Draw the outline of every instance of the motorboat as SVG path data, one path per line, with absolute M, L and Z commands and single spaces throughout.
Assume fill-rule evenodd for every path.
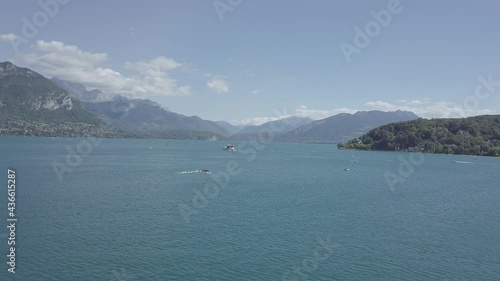
M 234 144 L 228 144 L 230 145 L 226 145 L 226 148 L 225 146 L 224 150 L 229 151 L 236 151 L 236 148 Z

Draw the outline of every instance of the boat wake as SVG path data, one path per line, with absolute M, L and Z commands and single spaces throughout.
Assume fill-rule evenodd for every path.
M 184 171 L 178 172 L 175 174 L 186 174 L 201 173 L 209 173 L 211 172 L 207 169 L 202 169 L 204 170 L 198 170 Z
M 462 161 L 458 161 L 454 160 L 453 162 L 459 164 L 473 164 L 473 162 Z

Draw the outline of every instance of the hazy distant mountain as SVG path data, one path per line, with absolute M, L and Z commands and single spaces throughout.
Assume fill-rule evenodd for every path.
M 145 99 L 129 99 L 125 97 L 115 96 L 112 101 L 97 103 L 93 103 L 87 102 L 83 103 L 85 109 L 108 118 L 118 120 L 123 123 L 129 123 L 136 127 L 140 125 L 151 128 L 167 130 L 182 130 L 211 132 L 220 135 L 230 135 L 226 130 L 214 122 L 201 119 L 200 117 L 194 116 L 190 117 L 169 111 L 158 103 Z
M 307 124 L 313 121 L 312 119 L 305 117 L 301 117 L 293 116 L 279 120 L 267 122 L 259 126 L 253 125 L 246 126 L 238 133 L 243 134 L 255 134 L 262 130 L 266 128 L 272 128 L 272 131 L 279 132 L 285 132 L 290 131 Z
M 81 101 L 86 102 L 100 102 L 107 101 L 111 100 L 111 97 L 107 95 L 100 90 L 96 89 L 89 91 L 86 88 L 83 84 L 68 81 L 59 79 L 56 77 L 49 79 L 58 86 L 63 89 L 67 90 L 70 95 L 75 98 Z
M 224 121 L 216 121 L 214 122 L 223 128 L 227 131 L 229 135 L 233 135 L 241 131 L 242 129 L 242 127 L 236 126 L 231 124 L 231 123 Z
M 376 127 L 395 122 L 412 120 L 420 118 L 412 112 L 402 111 L 398 111 L 393 112 L 373 111 L 363 111 L 352 114 L 343 113 L 320 120 L 309 123 L 285 134 L 277 136 L 276 140 L 281 141 L 304 142 L 312 142 L 335 143 L 346 141 L 354 137 L 358 137 Z
M 52 81 L 69 92 L 74 97 L 84 102 L 84 108 L 96 114 L 105 116 L 111 119 L 118 119 L 120 126 L 115 121 L 114 125 L 119 127 L 123 130 L 132 129 L 135 131 L 139 129 L 138 125 L 142 126 L 141 130 L 144 131 L 147 127 L 151 130 L 177 130 L 207 132 L 211 132 L 220 135 L 229 135 L 233 134 L 227 131 L 221 126 L 211 121 L 204 120 L 196 116 L 189 117 L 169 111 L 167 108 L 161 106 L 160 104 L 147 99 L 130 99 L 117 95 L 111 98 L 100 90 L 95 89 L 89 92 L 83 84 L 66 81 L 53 77 Z M 128 127 L 125 124 L 130 123 Z
M 284 119 L 273 121 L 268 122 L 258 126 L 253 125 L 244 127 L 241 131 L 231 137 L 231 139 L 236 140 L 253 140 L 257 139 L 259 132 L 267 131 L 271 130 L 274 134 L 274 136 L 280 135 L 312 122 L 313 120 L 306 117 L 302 117 L 292 116 Z

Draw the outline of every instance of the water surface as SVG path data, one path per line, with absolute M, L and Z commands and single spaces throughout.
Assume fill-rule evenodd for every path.
M 85 138 L 55 138 L 0 137 L 0 167 L 4 176 L 4 191 L 0 197 L 2 211 L 0 276 L 6 280 L 300 280 L 300 276 L 309 280 L 500 280 L 500 274 L 500 159 L 480 157 L 425 154 L 422 165 L 412 165 L 414 171 L 401 174 L 397 168 L 411 159 L 408 153 L 340 151 L 333 145 L 265 143 L 258 152 L 237 142 L 238 152 L 223 151 L 223 142 L 105 139 L 97 145 Z M 6 169 L 15 168 L 18 177 L 17 208 L 17 274 L 7 273 L 6 210 Z M 213 178 L 223 179 L 229 163 L 239 174 L 230 176 L 226 187 L 219 187 Z M 392 191 L 384 176 L 388 172 L 401 178 Z M 65 164 L 67 169 L 60 180 L 53 169 Z M 78 146 L 92 149 L 88 154 L 75 152 Z M 70 158 L 75 155 L 82 156 L 80 164 Z M 212 175 L 192 171 L 211 169 Z M 209 183 L 212 188 L 201 194 Z

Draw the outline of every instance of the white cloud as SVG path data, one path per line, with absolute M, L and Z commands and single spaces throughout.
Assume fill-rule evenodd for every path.
M 250 77 L 255 76 L 255 73 L 253 71 L 249 69 L 246 69 L 238 73 L 239 76 Z
M 232 120 L 231 123 L 235 125 L 260 125 L 267 122 L 274 121 L 286 118 L 293 116 L 304 117 L 308 117 L 315 120 L 323 119 L 340 113 L 354 113 L 358 111 L 354 109 L 343 108 L 328 110 L 309 109 L 304 105 L 299 105 L 295 110 L 293 114 L 287 114 L 285 109 L 280 113 L 274 116 L 260 117 L 248 118 L 240 120 Z
M 128 69 L 135 69 L 144 74 L 147 74 L 155 76 L 164 72 L 173 70 L 182 66 L 182 64 L 177 62 L 172 59 L 161 56 L 153 59 L 149 61 L 141 61 L 134 63 L 130 62 L 126 62 L 125 65 Z
M 286 114 L 286 109 L 281 116 L 263 117 L 257 117 L 230 121 L 235 125 L 260 125 L 267 122 L 286 118 L 291 116 L 308 117 L 315 120 L 318 120 L 342 113 L 347 113 L 352 114 L 364 110 L 397 111 L 397 110 L 410 111 L 423 118 L 453 118 L 473 116 L 489 114 L 498 114 L 498 111 L 487 109 L 465 109 L 465 107 L 459 104 L 444 101 L 434 102 L 429 98 L 418 98 L 420 99 L 400 100 L 393 103 L 384 101 L 371 101 L 364 104 L 365 107 L 361 109 L 343 108 L 339 108 L 327 110 L 315 109 L 311 109 L 304 105 L 298 106 L 292 114 Z
M 279 120 L 290 116 L 284 116 L 280 117 L 260 117 L 248 118 L 240 120 L 233 120 L 229 122 L 236 126 L 241 125 L 261 125 L 268 122 L 273 121 Z
M 0 41 L 13 42 L 19 37 L 13 33 L 10 33 L 6 34 L 0 34 Z
M 207 87 L 212 91 L 219 94 L 225 93 L 229 91 L 229 83 L 225 80 L 223 78 L 219 78 L 215 77 L 217 78 L 212 78 L 211 80 L 207 82 Z
M 404 99 L 402 100 L 398 100 L 397 103 L 408 105 L 420 105 L 428 103 L 431 99 L 429 98 L 417 98 L 419 99 L 409 100 Z
M 420 105 L 425 103 L 424 101 L 418 100 L 413 100 L 409 102 L 409 104 L 416 105 Z
M 404 100 L 393 103 L 381 101 L 374 101 L 365 103 L 365 105 L 371 109 L 386 111 L 395 111 L 397 110 L 410 111 L 421 117 L 428 118 L 456 118 L 496 113 L 493 110 L 476 108 L 466 109 L 463 105 L 450 102 L 441 101 L 437 102 L 430 102 L 430 99 L 419 99 L 410 101 Z
M 344 113 L 351 113 L 351 114 L 356 112 L 359 110 L 347 108 L 341 108 L 329 110 L 310 109 L 305 106 L 306 105 L 301 105 L 296 108 L 294 116 L 295 115 L 301 117 L 309 117 L 309 118 L 317 120 L 326 118 L 337 114 Z
M 459 104 L 444 101 L 434 102 L 429 98 L 420 98 L 409 100 L 400 100 L 393 103 L 384 101 L 369 101 L 364 104 L 365 107 L 361 109 L 343 108 L 339 108 L 327 110 L 317 109 L 311 109 L 304 105 L 298 106 L 292 114 L 282 114 L 282 116 L 262 117 L 256 117 L 230 121 L 236 125 L 260 125 L 267 122 L 286 118 L 291 116 L 308 117 L 315 120 L 318 120 L 342 113 L 347 113 L 352 114 L 362 110 L 396 111 L 397 110 L 410 111 L 423 118 L 452 118 L 473 116 L 489 114 L 497 114 L 499 113 L 488 109 L 465 109 L 465 107 Z
M 375 109 L 383 111 L 392 111 L 400 109 L 400 106 L 397 106 L 387 102 L 379 101 L 375 101 L 371 102 L 366 102 L 364 105 L 369 107 Z
M 256 89 L 255 89 L 251 91 L 250 94 L 252 96 L 258 96 L 260 94 L 260 90 Z
M 125 68 L 130 70 L 133 74 L 128 76 L 109 68 L 101 66 L 109 59 L 106 53 L 92 53 L 83 51 L 76 46 L 67 45 L 62 42 L 52 41 L 36 41 L 33 53 L 23 54 L 18 55 L 14 60 L 38 71 L 45 76 L 54 76 L 64 80 L 82 83 L 91 88 L 97 88 L 111 94 L 119 94 L 130 97 L 171 96 L 190 94 L 190 86 L 178 86 L 175 79 L 170 77 L 169 72 L 183 66 L 172 59 L 160 56 L 148 61 L 130 62 L 125 62 Z
M 181 86 L 177 88 L 177 92 L 179 96 L 187 96 L 191 95 L 191 93 L 192 87 L 187 85 L 188 86 Z

